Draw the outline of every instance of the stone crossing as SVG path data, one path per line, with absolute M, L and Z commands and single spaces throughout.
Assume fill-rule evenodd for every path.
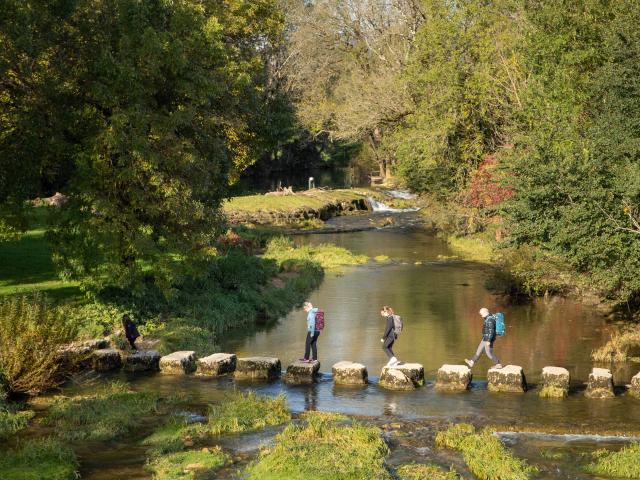
M 198 359 L 194 351 L 178 351 L 162 357 L 156 350 L 140 350 L 133 352 L 123 352 L 97 341 L 94 345 L 81 345 L 83 365 L 88 364 L 96 372 L 106 372 L 120 369 L 131 372 L 152 371 L 175 375 L 188 375 L 193 374 L 204 377 L 231 375 L 240 380 L 274 381 L 282 376 L 282 370 L 280 358 L 261 356 L 237 358 L 235 354 L 217 353 Z M 425 385 L 424 369 L 421 364 L 408 363 L 390 367 L 382 367 L 378 386 L 390 390 L 411 391 Z M 528 388 L 523 368 L 516 365 L 508 365 L 500 369 L 490 368 L 487 375 L 487 389 L 492 392 L 525 393 Z M 473 376 L 469 366 L 445 364 L 437 372 L 435 387 L 440 392 L 464 392 L 469 389 Z M 568 370 L 561 367 L 547 366 L 542 369 L 541 381 L 536 390 L 540 397 L 568 397 L 571 378 Z M 369 383 L 367 366 L 351 361 L 340 361 L 332 366 L 333 383 L 337 385 L 365 385 Z M 592 368 L 584 395 L 588 398 L 615 398 L 613 375 L 608 368 Z M 311 384 L 319 380 L 320 361 L 308 362 L 295 361 L 289 364 L 282 380 L 290 384 Z M 640 399 L 640 371 L 627 387 L 628 394 Z

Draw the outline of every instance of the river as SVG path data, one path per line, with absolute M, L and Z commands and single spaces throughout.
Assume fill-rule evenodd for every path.
M 102 378 L 126 380 L 135 390 L 155 390 L 169 395 L 178 391 L 189 393 L 191 411 L 205 413 L 207 404 L 223 399 L 230 389 L 251 389 L 268 396 L 284 393 L 293 412 L 315 409 L 365 416 L 379 422 L 404 422 L 400 428 L 412 432 L 393 447 L 390 462 L 430 458 L 434 453 L 421 435 L 432 435 L 433 425 L 444 425 L 450 421 L 466 421 L 534 431 L 640 432 L 640 411 L 637 400 L 622 394 L 610 400 L 589 400 L 580 392 L 592 366 L 589 353 L 609 337 L 604 317 L 593 308 L 569 299 L 550 298 L 515 304 L 490 292 L 485 285 L 492 271 L 485 265 L 456 259 L 446 243 L 420 228 L 408 227 L 361 232 L 299 236 L 295 241 L 314 244 L 329 242 L 372 257 L 385 254 L 391 261 L 348 268 L 339 273 L 330 273 L 308 300 L 325 310 L 326 325 L 318 344 L 322 376 L 317 384 L 309 386 L 288 386 L 279 381 L 271 383 L 241 383 L 228 378 L 217 379 L 117 373 Z M 476 366 L 471 390 L 461 394 L 438 394 L 432 385 L 437 369 L 444 363 L 460 363 L 473 353 L 480 339 L 481 319 L 477 312 L 481 306 L 506 313 L 507 334 L 496 341 L 495 350 L 503 364 L 522 365 L 529 383 L 535 386 L 544 365 L 565 366 L 572 375 L 573 393 L 564 400 L 539 399 L 534 389 L 524 394 L 491 394 L 486 389 L 486 370 L 490 365 L 485 356 Z M 530 436 L 526 434 L 503 434 L 503 439 L 518 455 L 540 464 L 548 464 L 549 478 L 589 478 L 572 467 L 582 452 L 605 446 L 619 448 L 620 442 L 612 438 Z M 305 313 L 297 308 L 273 325 L 256 330 L 231 332 L 225 336 L 221 350 L 242 356 L 265 355 L 280 357 L 283 367 L 303 354 L 305 334 Z M 142 467 L 146 455 L 138 443 L 149 430 L 113 444 L 86 443 L 78 448 L 82 477 L 97 480 L 149 477 Z M 386 360 L 380 341 L 384 321 L 378 313 L 382 305 L 390 305 L 404 318 L 404 330 L 394 348 L 400 360 L 424 364 L 427 385 L 412 392 L 389 392 L 377 386 L 377 376 Z M 331 364 L 343 360 L 356 361 L 367 365 L 371 383 L 364 387 L 337 387 L 330 377 Z M 260 433 L 222 437 L 221 444 L 236 455 L 255 454 L 257 447 L 272 440 L 277 428 Z M 562 450 L 564 459 L 552 461 L 539 456 L 542 448 Z M 616 384 L 624 384 L 634 372 L 632 367 L 615 370 Z M 222 472 L 218 478 L 240 478 L 231 470 Z

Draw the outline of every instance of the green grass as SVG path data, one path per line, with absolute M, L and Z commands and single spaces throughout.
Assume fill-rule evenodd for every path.
M 640 352 L 640 329 L 636 325 L 628 327 L 623 331 L 614 333 L 609 341 L 604 345 L 593 351 L 591 355 L 592 360 L 599 362 L 625 362 Z
M 308 245 L 296 247 L 290 239 L 286 237 L 277 237 L 268 242 L 264 258 L 274 260 L 280 265 L 286 266 L 287 264 L 305 262 L 317 264 L 326 270 L 339 270 L 344 266 L 364 264 L 369 260 L 365 255 L 357 255 L 341 247 L 336 246 L 332 244 Z
M 214 475 L 215 470 L 225 465 L 231 458 L 218 447 L 192 451 L 179 452 L 153 458 L 145 468 L 153 473 L 153 478 L 157 480 L 199 480 L 216 478 Z
M 36 290 L 44 291 L 49 296 L 56 299 L 78 299 L 82 296 L 77 282 L 66 282 L 61 280 L 57 274 L 52 258 L 52 249 L 45 237 L 48 220 L 48 216 L 55 211 L 48 207 L 32 207 L 29 212 L 29 230 L 22 235 L 16 240 L 0 242 L 0 296 L 22 293 L 26 293 Z
M 485 429 L 477 434 L 473 426 L 466 424 L 450 424 L 447 430 L 439 432 L 436 436 L 436 443 L 439 447 L 448 448 L 460 451 L 469 469 L 478 480 L 526 480 L 538 471 L 536 467 L 528 465 L 525 461 L 517 458 L 508 450 L 504 446 L 500 440 Z
M 2 401 L 0 399 L 0 440 L 5 440 L 19 431 L 27 427 L 29 422 L 34 417 L 34 411 L 15 411 L 7 406 L 4 406 Z
M 289 421 L 291 417 L 287 408 L 286 399 L 284 395 L 273 398 L 258 395 L 252 392 L 246 394 L 235 393 L 218 405 L 211 406 L 208 418 L 208 423 L 201 427 L 211 434 L 222 434 L 234 432 L 243 432 L 260 429 L 268 426 L 281 424 Z
M 308 192 L 285 196 L 265 195 L 251 195 L 234 197 L 224 204 L 223 209 L 226 213 L 270 211 L 273 212 L 292 212 L 301 209 L 319 209 L 331 203 L 360 199 L 364 199 L 371 192 L 365 189 L 351 190 L 316 190 Z
M 379 255 L 374 257 L 374 260 L 379 263 L 387 263 L 390 261 L 390 257 L 386 255 Z
M 589 473 L 596 475 L 602 475 L 623 478 L 640 478 L 640 444 L 635 443 L 624 447 L 621 451 L 614 452 L 603 450 L 599 450 L 594 453 L 595 461 L 586 466 L 585 470 Z
M 397 469 L 397 473 L 400 479 L 401 480 L 457 480 L 461 477 L 453 470 L 444 470 L 437 465 L 425 464 L 417 464 L 407 464 L 402 466 Z
M 384 465 L 384 459 L 389 450 L 382 439 L 379 428 L 365 425 L 355 422 L 350 425 L 337 425 L 323 415 L 308 414 L 306 418 L 307 422 L 303 424 L 290 424 L 276 439 L 276 444 L 273 448 L 262 451 L 258 460 L 248 467 L 244 477 L 250 480 L 305 480 L 313 478 L 315 480 L 383 480 L 391 478 Z
M 54 425 L 59 435 L 66 440 L 112 440 L 128 433 L 141 424 L 144 416 L 153 413 L 158 406 L 159 398 L 156 393 L 148 392 L 130 392 L 125 385 L 120 383 L 113 383 L 100 389 L 90 396 L 61 400 L 53 405 L 46 420 L 48 424 Z
M 77 463 L 75 456 L 72 450 L 56 440 L 50 439 L 39 439 L 26 442 L 16 450 L 0 452 L 0 479 L 5 480 L 74 480 L 78 478 L 76 473 Z
M 156 456 L 178 452 L 185 449 L 187 440 L 190 439 L 197 427 L 196 426 L 188 425 L 183 421 L 173 418 L 169 423 L 159 428 L 153 433 L 147 437 L 142 441 L 142 445 L 151 447 L 149 451 L 149 455 Z
M 494 246 L 495 242 L 490 241 L 485 235 L 477 234 L 462 237 L 458 236 L 447 236 L 447 242 L 456 255 L 469 260 L 486 263 L 490 263 L 494 255 Z

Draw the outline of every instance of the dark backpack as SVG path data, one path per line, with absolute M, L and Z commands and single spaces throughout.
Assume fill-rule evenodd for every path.
M 324 328 L 325 323 L 324 312 L 323 310 L 318 309 L 315 315 L 315 330 L 318 331 L 323 330 Z
M 403 327 L 403 322 L 401 316 L 393 314 L 394 326 L 394 332 L 397 337 L 402 331 Z

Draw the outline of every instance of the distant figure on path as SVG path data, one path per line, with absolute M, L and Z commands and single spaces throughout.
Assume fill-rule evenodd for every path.
M 303 307 L 304 311 L 307 312 L 307 335 L 305 345 L 305 351 L 304 358 L 298 360 L 309 363 L 317 361 L 317 341 L 321 331 L 324 326 L 324 313 L 318 308 L 314 308 L 310 302 L 304 302 Z M 311 352 L 312 356 L 310 357 Z
M 475 354 L 472 359 L 465 359 L 465 362 L 471 369 L 482 354 L 483 350 L 490 359 L 490 360 L 494 362 L 493 368 L 503 368 L 499 360 L 493 352 L 493 346 L 496 336 L 496 320 L 494 316 L 490 314 L 489 310 L 484 307 L 480 309 L 479 314 L 484 318 L 482 329 L 482 338 Z
M 394 312 L 392 308 L 388 306 L 383 306 L 380 312 L 381 316 L 386 319 L 385 331 L 381 340 L 383 344 L 383 348 L 390 361 L 385 365 L 389 367 L 397 366 L 401 363 L 396 357 L 392 350 L 392 348 L 399 332 L 402 328 L 401 320 L 399 316 L 394 314 Z
M 125 335 L 131 346 L 132 350 L 137 350 L 137 347 L 135 345 L 135 340 L 141 336 L 134 322 L 130 319 L 129 315 L 125 314 L 122 318 L 122 324 L 124 329 Z

